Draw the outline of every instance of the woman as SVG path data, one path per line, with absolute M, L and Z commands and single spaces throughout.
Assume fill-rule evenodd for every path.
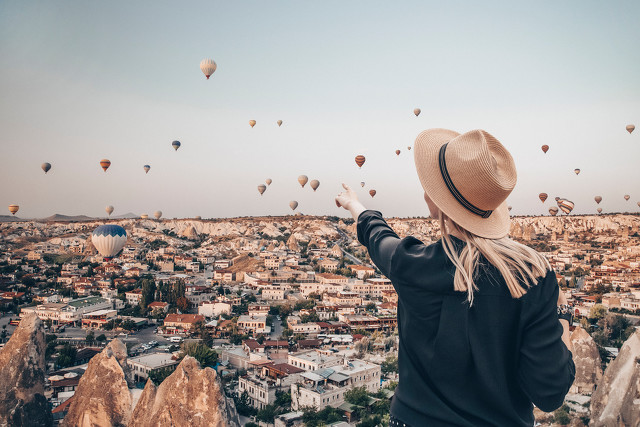
M 358 240 L 368 249 L 371 258 L 381 272 L 391 280 L 398 294 L 399 382 L 391 407 L 391 426 L 530 426 L 534 425 L 533 404 L 548 412 L 560 407 L 575 375 L 569 336 L 570 312 L 547 260 L 535 251 L 508 238 L 510 219 L 506 200 L 516 184 L 516 170 L 512 157 L 499 141 L 485 131 L 477 130 L 462 134 L 442 129 L 431 129 L 421 133 L 414 143 L 414 161 L 431 216 L 439 220 L 442 238 L 428 247 L 414 237 L 399 238 L 383 219 L 380 212 L 365 209 L 351 188 L 343 184 L 346 191 L 336 196 L 336 203 L 350 211 L 357 223 Z

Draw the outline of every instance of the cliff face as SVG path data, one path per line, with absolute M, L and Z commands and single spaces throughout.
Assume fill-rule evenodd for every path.
M 149 427 L 153 426 L 166 427 L 177 425 L 231 427 L 239 426 L 238 418 L 233 405 L 228 403 L 219 385 L 215 371 L 210 368 L 201 368 L 199 364 L 194 358 L 186 356 L 177 368 L 175 372 L 165 379 L 158 388 L 149 380 L 132 415 L 131 427 Z
M 587 331 L 578 326 L 571 335 L 571 339 L 573 347 L 572 353 L 576 369 L 576 373 L 574 382 L 569 392 L 572 393 L 592 393 L 602 376 L 601 360 L 597 346 Z
M 116 339 L 109 344 L 101 353 L 92 358 L 85 373 L 80 380 L 68 413 L 64 420 L 63 426 L 119 426 L 128 424 L 132 408 L 132 396 L 129 390 L 125 375 L 127 351 L 125 345 L 120 341 Z
M 624 344 L 615 360 L 609 364 L 605 371 L 602 379 L 592 397 L 591 404 L 591 425 L 596 427 L 603 426 L 611 427 L 626 426 L 640 426 L 640 331 L 636 331 Z
M 52 417 L 47 400 L 44 396 L 45 358 L 45 339 L 42 321 L 34 313 L 24 317 L 6 345 L 0 352 L 0 426 L 52 426 Z

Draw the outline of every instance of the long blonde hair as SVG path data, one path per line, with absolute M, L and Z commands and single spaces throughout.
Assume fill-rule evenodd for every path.
M 550 270 L 550 265 L 544 257 L 534 250 L 507 237 L 496 239 L 483 238 L 473 234 L 462 228 L 440 211 L 438 217 L 441 229 L 444 251 L 456 268 L 454 279 L 454 290 L 462 292 L 466 291 L 469 304 L 473 305 L 474 291 L 478 289 L 473 278 L 477 273 L 481 255 L 500 272 L 513 298 L 519 298 L 523 296 L 531 285 L 536 282 Z M 457 232 L 466 244 L 460 252 L 454 245 L 450 237 L 450 232 L 447 227 Z

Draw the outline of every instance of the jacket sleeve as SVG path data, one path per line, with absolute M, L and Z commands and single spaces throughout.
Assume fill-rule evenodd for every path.
M 384 220 L 381 213 L 378 211 L 366 210 L 359 215 L 357 223 L 357 235 L 358 241 L 368 249 L 369 255 L 374 263 L 386 277 L 390 277 L 391 271 L 391 260 L 393 255 L 401 240 L 398 236 Z
M 572 354 L 561 339 L 563 328 L 557 316 L 557 303 L 559 289 L 554 271 L 549 271 L 546 276 L 535 286 L 531 288 L 523 298 L 525 299 L 522 313 L 523 329 L 518 370 L 518 379 L 521 386 L 534 404 L 545 412 L 550 412 L 558 408 L 563 404 L 565 396 L 574 381 L 575 375 L 575 366 L 572 358 Z

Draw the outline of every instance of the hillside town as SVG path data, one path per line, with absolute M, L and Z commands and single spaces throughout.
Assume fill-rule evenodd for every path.
M 0 222 L 0 345 L 5 346 L 21 318 L 33 313 L 44 322 L 46 333 L 46 394 L 57 423 L 64 419 L 74 399 L 74 394 L 90 360 L 116 337 L 126 345 L 131 383 L 141 391 L 149 378 L 157 385 L 167 378 L 187 355 L 195 357 L 201 365 L 215 368 L 227 397 L 233 399 L 243 425 L 345 425 L 372 426 L 388 424 L 389 405 L 398 379 L 397 294 L 391 282 L 375 267 L 357 238 L 353 219 L 299 216 L 205 220 L 195 219 L 165 220 L 133 219 L 108 221 L 126 229 L 127 241 L 119 255 L 106 261 L 93 246 L 90 232 L 106 221 L 54 222 L 20 221 Z M 513 218 L 511 237 L 538 250 L 547 258 L 576 314 L 573 329 L 585 331 L 597 350 L 597 367 L 600 377 L 635 330 L 640 314 L 640 217 L 636 215 L 609 215 L 605 216 L 523 217 Z M 588 425 L 590 398 L 595 389 L 595 381 L 576 381 L 565 406 L 547 417 L 551 421 L 578 419 Z M 438 221 L 422 218 L 402 219 L 394 218 L 387 220 L 401 238 L 411 234 L 429 245 L 439 239 Z

